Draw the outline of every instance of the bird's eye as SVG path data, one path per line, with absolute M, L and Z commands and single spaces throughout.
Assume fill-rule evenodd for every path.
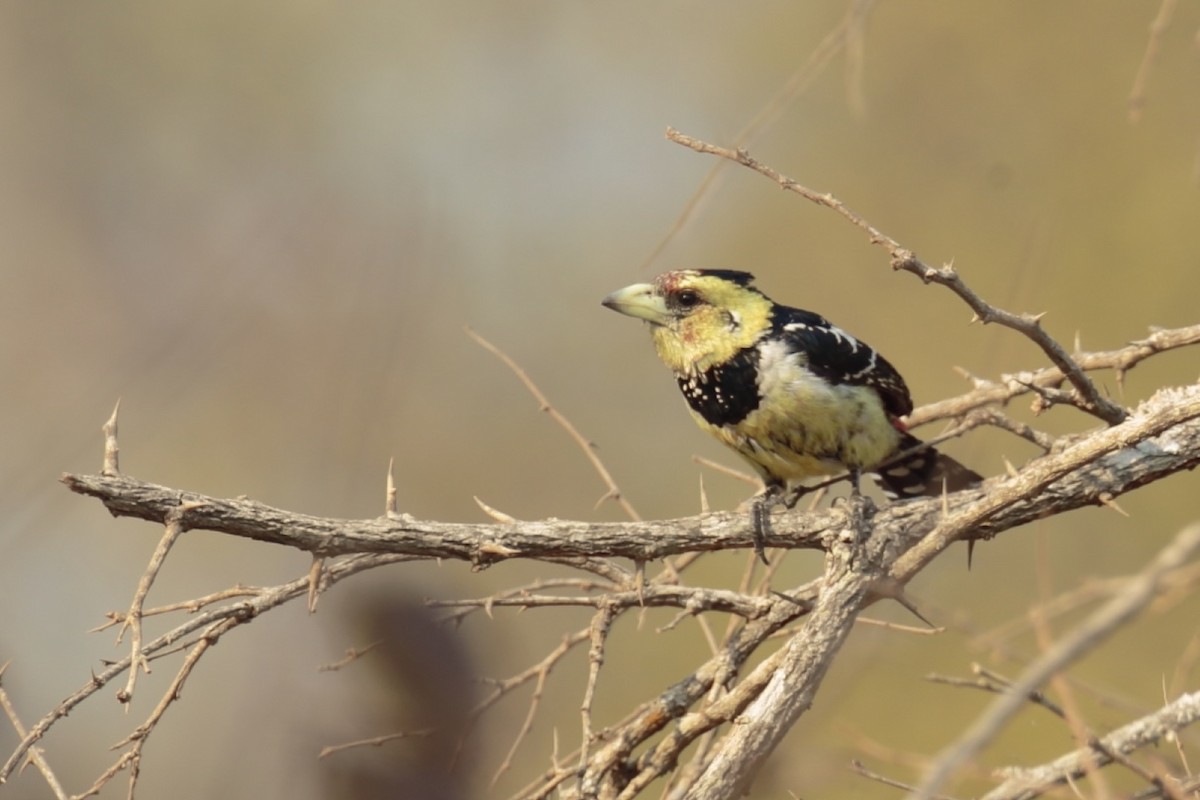
M 692 308 L 700 303 L 700 296 L 695 290 L 682 290 L 676 294 L 676 300 L 679 306 L 683 308 Z

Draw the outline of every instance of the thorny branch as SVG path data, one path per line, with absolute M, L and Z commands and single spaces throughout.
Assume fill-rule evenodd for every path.
M 679 553 L 752 547 L 742 514 L 720 512 L 679 520 L 609 523 L 574 521 L 525 521 L 504 525 L 426 521 L 408 515 L 361 520 L 336 520 L 291 513 L 249 500 L 215 498 L 158 486 L 127 477 L 70 474 L 62 479 L 73 491 L 99 498 L 112 513 L 162 523 L 180 503 L 198 503 L 187 515 L 186 525 L 305 550 L 324 557 L 361 553 L 383 553 L 428 559 L 452 558 L 483 566 L 511 558 L 562 559 L 622 556 L 647 561 Z M 1200 434 L 1200 388 L 1164 390 L 1143 404 L 1126 422 L 1068 444 L 1030 463 L 1016 476 L 992 479 L 985 491 L 967 491 L 945 498 L 925 499 L 884 507 L 876 518 L 876 530 L 896 531 L 903 546 L 925 540 L 896 564 L 892 574 L 907 581 L 935 554 L 969 533 L 981 539 L 1052 513 L 1102 503 L 1101 496 L 1113 497 L 1196 464 L 1199 456 L 1189 448 Z M 841 526 L 841 511 L 828 509 L 802 514 L 775 513 L 766 543 L 771 547 L 827 549 L 827 540 Z

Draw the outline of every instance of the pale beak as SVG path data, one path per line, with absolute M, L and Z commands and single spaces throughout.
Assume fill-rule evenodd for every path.
M 663 298 L 655 293 L 652 284 L 633 284 L 610 294 L 602 300 L 602 305 L 626 315 L 642 319 L 656 325 L 667 325 L 671 318 Z

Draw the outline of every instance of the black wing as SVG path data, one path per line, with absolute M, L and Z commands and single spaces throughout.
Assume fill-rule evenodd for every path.
M 816 313 L 783 306 L 775 306 L 773 325 L 774 335 L 787 342 L 788 346 L 807 354 L 809 371 L 833 384 L 850 384 L 871 387 L 878 392 L 887 411 L 894 416 L 904 416 L 913 410 L 913 404 L 907 386 L 899 373 L 881 354 Z

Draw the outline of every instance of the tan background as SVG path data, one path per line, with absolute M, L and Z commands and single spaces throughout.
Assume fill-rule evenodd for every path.
M 394 455 L 401 508 L 425 518 L 481 520 L 473 494 L 517 517 L 619 518 L 585 461 L 503 366 L 463 335 L 468 323 L 518 359 L 561 410 L 592 438 L 631 500 L 646 517 L 685 516 L 698 508 L 696 453 L 735 463 L 694 428 L 639 326 L 598 306 L 606 292 L 675 265 L 750 268 L 773 297 L 820 311 L 882 349 L 905 373 L 919 403 L 962 389 L 954 364 L 986 377 L 1043 363 L 1033 346 L 1002 330 L 968 325 L 968 311 L 945 291 L 889 270 L 884 254 L 845 222 L 743 170 L 729 169 L 658 260 L 640 268 L 714 161 L 663 140 L 666 125 L 726 145 L 769 102 L 840 19 L 845 3 L 582 3 L 44 2 L 0 8 L 0 610 L 0 661 L 13 661 L 4 679 L 28 725 L 84 681 L 100 659 L 120 657 L 109 633 L 87 635 L 105 611 L 126 606 L 159 532 L 66 492 L 58 473 L 99 468 L 101 423 L 121 396 L 123 468 L 142 479 L 324 515 L 366 518 L 382 511 L 384 467 Z M 1126 107 L 1157 3 L 1073 2 L 881 2 L 867 21 L 859 85 L 839 56 L 751 146 L 756 156 L 816 189 L 830 191 L 933 264 L 951 260 L 985 298 L 1016 311 L 1046 311 L 1050 331 L 1095 349 L 1117 346 L 1155 326 L 1196 323 L 1200 238 L 1197 10 L 1185 3 L 1163 38 L 1139 125 L 1130 123 Z M 986 698 L 922 682 L 927 671 L 962 672 L 976 659 L 1013 673 L 1036 646 L 1024 632 L 1001 654 L 974 637 L 1081 580 L 1131 572 L 1197 511 L 1194 476 L 1184 474 L 1121 501 L 1133 519 L 1094 509 L 1009 534 L 982 548 L 969 575 L 957 549 L 913 586 L 926 612 L 957 628 L 936 639 L 865 628 L 852 639 L 809 716 L 793 731 L 760 796 L 895 797 L 848 773 L 853 756 L 901 778 L 912 774 L 880 750 L 933 753 L 981 708 Z M 482 574 L 425 564 L 390 569 L 334 590 L 314 619 L 291 606 L 231 635 L 206 659 L 145 751 L 142 797 L 318 797 L 318 746 L 386 731 L 359 703 L 380 695 L 368 667 L 317 675 L 316 668 L 362 640 L 346 615 L 366 594 L 477 595 L 543 574 L 534 565 L 505 565 Z M 1121 703 L 1085 702 L 1091 724 L 1103 729 L 1158 705 L 1200 610 L 1194 598 L 1151 615 L 1082 663 L 1073 674 Z M 283 582 L 308 568 L 305 555 L 197 532 L 175 551 L 150 604 L 198 595 L 230 584 Z M 694 625 L 659 636 L 666 615 L 617 627 L 596 713 L 601 723 L 685 672 L 704 649 Z M 148 712 L 178 661 L 159 665 L 126 717 L 107 689 L 57 727 L 45 751 L 69 787 L 79 792 L 116 756 L 105 750 Z M 585 612 L 536 612 L 462 627 L 465 644 L 486 674 L 513 672 L 586 622 Z M 545 765 L 553 731 L 577 737 L 583 654 L 558 671 L 521 760 L 494 792 L 504 797 Z M 1062 725 L 1029 711 L 988 762 L 1046 758 L 1070 747 Z M 1129 376 L 1125 400 L 1198 377 L 1195 351 L 1166 355 Z M 950 449 L 986 474 L 1031 456 L 1027 445 L 985 432 Z M 524 713 L 524 699 L 506 706 L 483 739 L 483 786 Z M 747 489 L 710 472 L 705 481 L 714 507 L 733 508 Z M 812 555 L 790 555 L 780 580 L 800 581 L 819 567 Z M 1036 424 L 1060 432 L 1092 424 L 1075 412 L 1058 411 Z M 706 580 L 735 582 L 743 557 L 711 562 Z M 5 792 L 15 798 L 47 796 L 32 769 Z M 0 754 L 17 740 L 0 725 Z

